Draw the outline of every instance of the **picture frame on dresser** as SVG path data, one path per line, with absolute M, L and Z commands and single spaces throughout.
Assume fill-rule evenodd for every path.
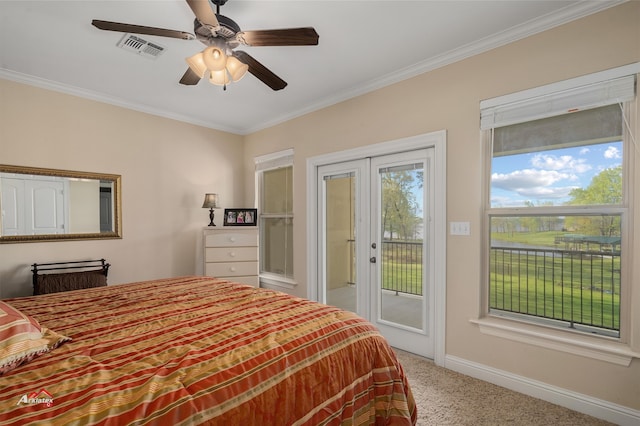
M 245 208 L 226 208 L 224 214 L 224 226 L 256 226 L 257 209 Z

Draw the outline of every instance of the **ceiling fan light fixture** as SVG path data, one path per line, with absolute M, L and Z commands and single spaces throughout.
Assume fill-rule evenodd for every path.
M 236 82 L 243 78 L 247 72 L 249 67 L 236 58 L 230 55 L 227 60 L 226 68 L 232 80 L 232 81 Z
M 227 62 L 227 56 L 221 48 L 214 46 L 208 46 L 202 53 L 204 62 L 209 70 L 213 72 L 216 71 L 224 70 Z
M 186 0 L 195 17 L 194 24 L 194 34 L 177 30 L 93 19 L 91 24 L 100 30 L 125 33 L 126 46 L 133 49 L 138 53 L 142 53 L 141 47 L 135 47 L 143 42 L 147 44 L 145 49 L 150 48 L 154 51 L 165 48 L 148 42 L 133 34 L 147 35 L 188 40 L 196 39 L 206 46 L 203 51 L 186 59 L 189 68 L 185 71 L 179 83 L 186 86 L 194 86 L 202 79 L 208 77 L 213 84 L 225 85 L 229 82 L 237 82 L 249 72 L 275 91 L 285 89 L 287 83 L 258 61 L 245 52 L 233 50 L 240 45 L 253 46 L 305 46 L 318 45 L 319 36 L 313 27 L 306 27 L 243 31 L 235 21 L 220 14 L 220 7 L 229 0 Z M 216 4 L 216 11 L 211 7 Z
M 186 59 L 186 61 L 192 71 L 196 74 L 201 78 L 203 78 L 208 70 L 206 65 L 204 61 L 204 57 L 202 52 L 200 52 Z
M 225 86 L 230 83 L 230 79 L 228 73 L 226 69 L 222 69 L 222 70 L 215 71 L 211 71 L 209 79 L 210 83 L 215 84 L 213 85 Z

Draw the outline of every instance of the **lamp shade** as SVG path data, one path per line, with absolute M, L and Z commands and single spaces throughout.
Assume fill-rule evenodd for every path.
M 215 85 L 224 86 L 232 82 L 236 82 L 243 78 L 247 73 L 249 66 L 233 56 L 227 56 L 224 50 L 216 46 L 209 46 L 202 51 L 185 59 L 193 73 L 202 78 L 208 77 L 210 82 Z
M 202 79 L 207 71 L 207 67 L 204 61 L 204 57 L 202 52 L 200 52 L 186 59 L 186 63 L 187 62 L 191 70 Z
M 227 60 L 226 68 L 230 75 L 232 80 L 235 82 L 239 81 L 246 73 L 248 70 L 248 65 L 243 63 L 235 57 L 229 56 Z
M 227 56 L 220 48 L 213 46 L 208 46 L 202 53 L 204 62 L 209 70 L 213 72 L 216 71 L 224 70 L 226 65 L 227 60 Z
M 219 208 L 219 198 L 218 194 L 212 193 L 206 193 L 205 196 L 204 202 L 202 206 L 202 208 Z
M 211 71 L 210 77 L 209 80 L 212 84 L 221 86 L 224 85 L 229 84 L 231 80 L 230 81 L 229 76 L 225 68 L 221 70 L 215 71 Z

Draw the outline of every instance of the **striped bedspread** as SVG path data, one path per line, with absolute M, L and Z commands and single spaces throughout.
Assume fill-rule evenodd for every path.
M 11 305 L 38 320 L 41 325 L 73 339 L 0 377 L 0 424 L 5 425 L 152 425 L 362 425 L 411 425 L 416 423 L 415 403 L 402 369 L 390 347 L 374 327 L 354 314 L 281 293 L 206 277 L 183 277 L 7 300 Z

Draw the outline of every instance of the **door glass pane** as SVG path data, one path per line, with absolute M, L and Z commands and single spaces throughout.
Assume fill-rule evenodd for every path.
M 424 169 L 422 163 L 417 163 L 388 168 L 379 168 L 380 201 L 381 247 L 379 259 L 381 272 L 380 301 L 380 316 L 382 320 L 420 329 L 423 328 L 423 290 L 424 205 Z
M 352 172 L 338 176 L 326 177 L 324 181 L 326 198 L 325 207 L 325 250 L 326 268 L 325 272 L 326 282 L 326 294 L 327 304 L 357 313 L 356 291 L 355 246 L 355 178 Z

